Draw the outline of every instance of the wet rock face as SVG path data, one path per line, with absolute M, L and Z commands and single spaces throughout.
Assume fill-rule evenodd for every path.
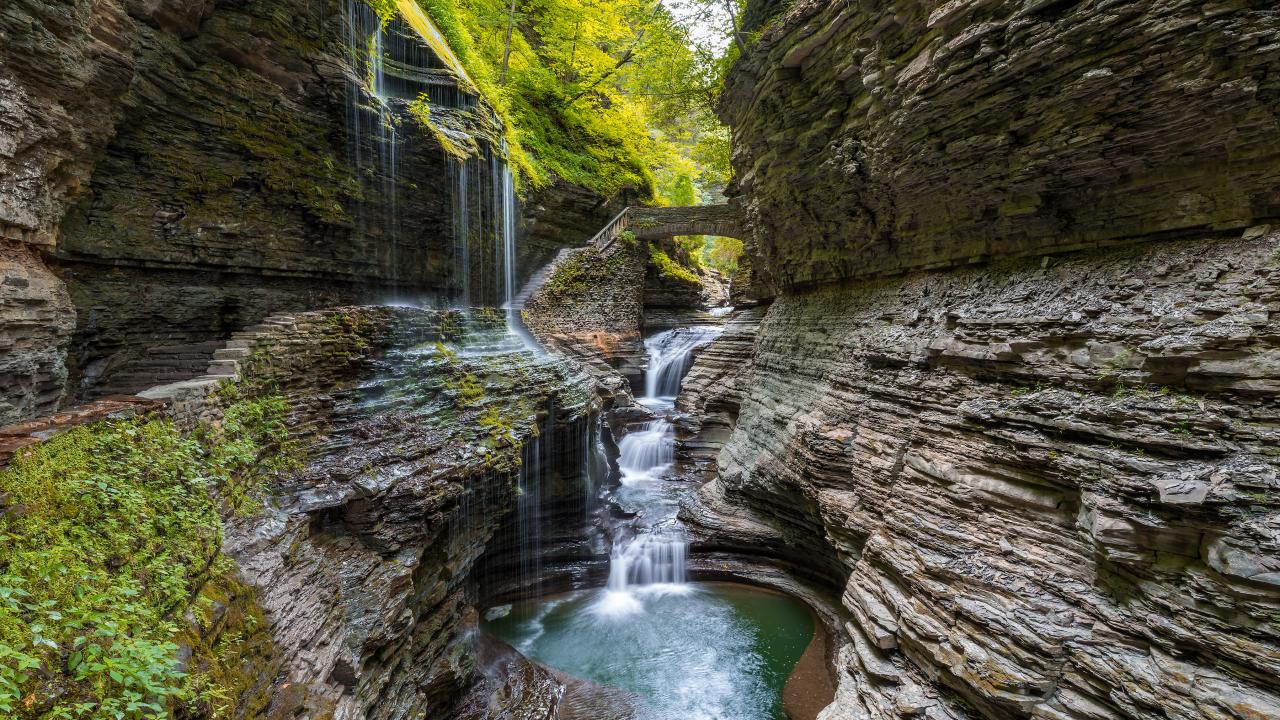
M 693 517 L 718 547 L 756 548 L 828 577 L 850 615 L 840 656 L 841 690 L 827 717 L 1035 718 L 1276 717 L 1280 710 L 1274 678 L 1280 670 L 1280 565 L 1280 488 L 1275 407 L 1280 390 L 1275 305 L 1280 299 L 1279 235 L 1273 231 L 1234 240 L 1175 241 L 1041 262 L 1037 260 L 786 293 L 769 307 L 758 332 L 735 429 L 719 458 L 720 478 L 703 489 Z
M 452 716 L 459 703 L 481 703 L 497 717 L 518 708 L 546 710 L 558 697 L 559 685 L 534 669 L 528 681 L 496 698 L 473 697 L 495 681 L 482 679 L 475 640 L 482 579 L 475 573 L 480 558 L 493 549 L 520 567 L 539 558 L 521 558 L 526 546 L 491 548 L 499 531 L 515 522 L 513 512 L 526 494 L 556 499 L 554 483 L 574 484 L 578 457 L 569 462 L 545 448 L 563 448 L 568 454 L 587 423 L 595 402 L 584 379 L 559 360 L 527 353 L 474 356 L 442 354 L 434 344 L 506 332 L 500 313 L 462 324 L 459 314 L 383 308 L 348 308 L 278 318 L 243 363 L 248 377 L 267 382 L 288 397 L 295 440 L 305 448 L 306 467 L 273 483 L 270 506 L 255 516 L 229 519 L 224 548 L 255 591 L 282 663 L 267 717 L 415 718 Z M 525 475 L 529 443 L 541 446 L 547 466 L 536 484 Z M 254 357 L 273 358 L 263 370 Z M 586 495 L 577 485 L 573 497 Z
M 1193 236 L 1211 231 L 1239 231 L 1266 218 L 1280 218 L 1280 135 L 1276 131 L 1280 109 L 1280 20 L 1264 0 L 1213 6 L 1187 0 L 1064 3 L 972 0 L 937 3 L 848 4 L 803 0 L 774 20 L 730 74 L 721 115 L 734 127 L 736 192 L 744 203 L 758 278 L 773 288 L 958 265 L 1007 256 L 1085 248 L 1155 236 Z M 747 13 L 756 18 L 776 3 L 756 0 Z
M 74 311 L 65 287 L 45 266 L 35 249 L 24 243 L 0 239 L 0 386 L 6 389 L 0 396 L 0 426 L 54 410 L 62 398 L 66 376 L 64 348 L 74 325 Z

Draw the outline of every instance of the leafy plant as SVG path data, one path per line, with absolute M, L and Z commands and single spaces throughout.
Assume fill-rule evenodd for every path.
M 242 511 L 253 501 L 259 501 L 268 476 L 298 462 L 287 440 L 284 400 L 276 395 L 230 403 L 221 422 L 204 424 L 189 435 L 164 419 L 113 420 L 76 428 L 20 455 L 0 476 L 0 690 L 0 713 L 13 718 L 80 718 L 128 720 L 168 716 L 175 704 L 194 698 L 193 677 L 179 668 L 176 637 L 184 610 L 219 567 L 222 513 Z

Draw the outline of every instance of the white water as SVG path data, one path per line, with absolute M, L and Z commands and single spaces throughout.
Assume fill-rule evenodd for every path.
M 622 473 L 621 482 L 625 485 L 633 485 L 638 483 L 656 481 L 671 467 L 674 455 L 674 428 L 665 418 L 646 423 L 643 429 L 633 431 L 624 436 L 619 444 L 619 467 Z
M 620 440 L 618 462 L 621 475 L 619 498 L 640 508 L 646 527 L 631 539 L 616 538 L 610 561 L 610 572 L 606 590 L 592 606 L 591 612 L 600 617 L 620 617 L 643 611 L 646 598 L 691 591 L 686 582 L 685 561 L 688 545 L 675 520 L 676 505 L 663 485 L 674 464 L 675 433 L 672 423 L 664 415 L 628 433 Z M 692 327 L 665 331 L 645 340 L 650 357 L 646 373 L 646 394 L 639 402 L 662 412 L 671 410 L 685 374 L 692 363 L 694 351 L 709 342 L 722 331 L 720 327 Z
M 650 407 L 666 407 L 674 403 L 684 376 L 692 364 L 694 351 L 707 344 L 723 331 L 720 326 L 695 326 L 669 330 L 657 334 L 645 340 L 645 346 L 648 353 L 648 363 L 646 371 L 646 393 L 639 401 Z

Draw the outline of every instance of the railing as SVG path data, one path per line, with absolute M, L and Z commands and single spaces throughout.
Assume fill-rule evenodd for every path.
M 620 212 L 587 243 L 602 251 L 610 247 L 616 238 L 633 223 L 632 215 L 639 216 L 634 220 L 637 237 L 652 238 L 674 235 L 725 234 L 737 238 L 740 230 L 734 208 L 728 205 L 703 205 L 697 206 L 663 207 L 642 207 L 628 206 Z
M 602 251 L 608 248 L 627 226 L 628 213 L 631 208 L 628 206 L 621 211 L 602 229 L 589 241 L 588 245 L 596 247 Z

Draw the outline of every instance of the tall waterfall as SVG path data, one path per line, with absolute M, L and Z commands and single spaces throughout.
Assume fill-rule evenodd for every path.
M 349 60 L 348 131 L 353 176 L 360 187 L 360 201 L 355 203 L 356 233 L 373 241 L 368 246 L 385 248 L 378 259 L 394 277 L 404 262 L 427 262 L 434 248 L 422 247 L 426 233 L 404 221 L 407 208 L 420 206 L 408 192 L 423 176 L 420 160 L 437 152 L 423 153 L 421 143 L 444 145 L 445 166 L 436 172 L 447 177 L 452 206 L 444 209 L 451 214 L 449 273 L 454 276 L 446 292 L 458 307 L 510 307 L 519 277 L 517 245 L 519 204 L 506 144 L 490 144 L 483 133 L 472 134 L 472 127 L 487 127 L 489 115 L 478 111 L 479 101 L 465 81 L 458 81 L 449 61 L 427 46 L 431 41 L 400 14 L 384 20 L 366 1 L 342 0 Z M 509 325 L 520 346 L 530 347 L 516 317 Z M 416 268 L 400 277 L 422 278 L 426 272 Z M 420 123 L 430 123 L 434 132 L 414 131 Z M 425 103 L 429 112 L 423 113 L 416 103 Z

